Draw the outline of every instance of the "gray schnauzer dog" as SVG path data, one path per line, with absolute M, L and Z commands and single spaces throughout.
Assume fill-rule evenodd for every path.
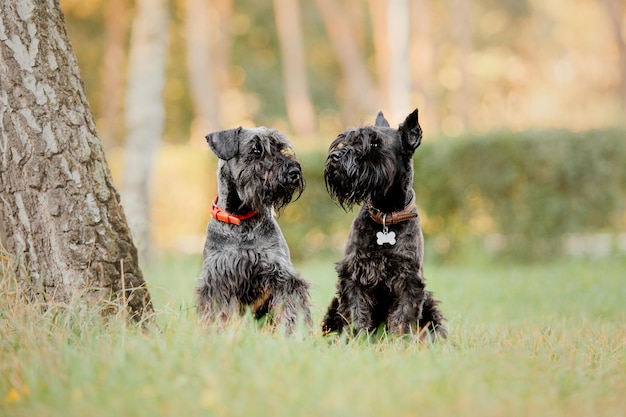
M 423 138 L 416 108 L 396 130 L 391 127 L 380 111 L 374 125 L 343 131 L 330 145 L 324 169 L 326 187 L 332 199 L 345 209 L 349 209 L 355 204 L 364 203 L 353 222 L 345 249 L 345 257 L 335 266 L 338 273 L 337 293 L 330 305 L 322 323 L 323 334 L 333 332 L 341 333 L 345 326 L 351 326 L 355 333 L 363 331 L 370 332 L 385 324 L 388 331 L 395 334 L 414 334 L 422 340 L 428 338 L 445 338 L 447 334 L 443 316 L 431 292 L 427 291 L 423 270 L 424 244 L 413 188 L 413 169 L 412 156 Z
M 305 187 L 301 167 L 289 142 L 284 136 L 275 130 L 262 127 L 249 129 L 239 128 L 207 134 L 206 139 L 211 149 L 218 156 L 218 192 L 212 208 L 212 219 L 208 222 L 203 267 L 199 280 L 197 310 L 202 320 L 224 324 L 235 315 L 243 315 L 248 307 L 257 319 L 269 315 L 271 323 L 290 334 L 300 318 L 310 326 L 312 322 L 309 307 L 309 283 L 300 276 L 291 263 L 289 249 L 274 216 L 274 210 L 280 212 L 295 196 L 299 197 Z

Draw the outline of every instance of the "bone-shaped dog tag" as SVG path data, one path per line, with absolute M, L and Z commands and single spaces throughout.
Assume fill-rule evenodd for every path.
M 395 245 L 396 241 L 396 236 L 395 232 L 391 231 L 392 232 L 383 231 L 381 232 L 377 232 L 376 237 L 377 235 L 377 243 L 378 245 L 382 245 L 386 243 L 391 245 Z

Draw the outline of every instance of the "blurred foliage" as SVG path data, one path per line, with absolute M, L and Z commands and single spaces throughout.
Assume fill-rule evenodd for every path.
M 456 140 L 438 141 L 422 145 L 415 154 L 415 188 L 430 256 L 448 260 L 462 255 L 478 243 L 481 247 L 475 250 L 482 251 L 486 240 L 492 243 L 490 249 L 499 255 L 528 261 L 541 260 L 562 255 L 563 237 L 570 233 L 626 232 L 626 132 L 618 130 L 603 130 L 575 133 L 557 130 L 520 133 L 501 132 L 479 137 L 464 137 Z M 279 219 L 295 258 L 304 257 L 319 251 L 340 249 L 345 239 L 354 213 L 345 213 L 329 199 L 324 187 L 323 174 L 324 155 L 320 152 L 300 155 L 307 181 L 307 189 L 300 199 Z
M 317 152 L 310 152 L 298 155 L 306 182 L 306 190 L 299 199 L 290 205 L 282 216 L 278 218 L 294 258 L 306 258 L 314 254 L 334 254 L 342 250 L 354 213 L 347 213 L 332 201 L 326 191 L 323 173 L 324 169 L 325 153 L 321 151 Z
M 606 233 L 614 235 L 626 233 L 626 132 L 619 130 L 599 130 L 575 133 L 559 130 L 548 130 L 521 133 L 499 132 L 483 136 L 424 142 L 415 155 L 415 189 L 426 242 L 428 260 L 453 260 L 488 252 L 497 257 L 533 261 L 562 256 L 564 239 L 570 234 L 587 235 Z M 194 146 L 168 146 L 162 148 L 157 155 L 152 198 L 153 239 L 158 248 L 169 251 L 201 254 L 204 239 L 204 229 L 209 219 L 211 202 L 215 194 L 216 159 L 208 150 L 200 151 Z M 355 211 L 346 212 L 330 200 L 325 188 L 323 176 L 325 151 L 298 152 L 307 185 L 301 197 L 287 207 L 278 219 L 295 260 L 302 260 L 314 255 L 328 255 L 337 258 L 342 251 Z M 113 151 L 107 155 L 115 178 L 121 169 L 121 152 Z

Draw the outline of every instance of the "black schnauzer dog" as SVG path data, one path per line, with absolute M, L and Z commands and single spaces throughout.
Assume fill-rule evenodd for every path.
M 416 108 L 397 129 L 391 128 L 380 111 L 374 125 L 344 131 L 331 143 L 325 164 L 325 177 L 326 187 L 332 199 L 346 210 L 357 204 L 364 203 L 353 222 L 345 249 L 345 257 L 335 266 L 338 273 L 337 293 L 329 307 L 322 324 L 324 335 L 333 332 L 341 333 L 345 326 L 352 326 L 353 332 L 373 332 L 383 323 L 391 334 L 416 334 L 422 341 L 426 338 L 444 338 L 448 335 L 443 316 L 431 292 L 427 290 L 423 270 L 424 244 L 413 188 L 413 173 L 412 156 L 423 138 Z
M 289 142 L 284 136 L 275 130 L 263 127 L 247 129 L 239 128 L 212 133 L 206 136 L 209 146 L 218 157 L 218 194 L 213 204 L 212 218 L 208 223 L 203 266 L 197 289 L 198 298 L 197 309 L 199 315 L 204 321 L 225 324 L 234 314 L 243 314 L 248 307 L 257 319 L 270 314 L 271 322 L 288 333 L 292 332 L 300 317 L 311 327 L 312 323 L 309 306 L 309 284 L 300 276 L 291 263 L 289 250 L 279 226 L 274 218 L 274 211 L 280 212 L 294 197 L 302 194 L 304 183 L 301 167 Z

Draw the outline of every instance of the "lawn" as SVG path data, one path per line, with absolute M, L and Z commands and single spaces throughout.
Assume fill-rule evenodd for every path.
M 142 330 L 126 326 L 120 318 L 103 322 L 93 311 L 74 309 L 43 312 L 17 301 L 5 275 L 0 290 L 0 416 L 361 416 L 624 416 L 626 412 L 626 261 L 618 259 L 599 261 L 563 261 L 540 265 L 426 265 L 428 285 L 442 301 L 442 308 L 449 318 L 450 338 L 444 343 L 426 346 L 384 336 L 376 340 L 335 340 L 302 331 L 292 338 L 267 332 L 247 317 L 220 334 L 202 327 L 195 320 L 193 288 L 202 262 L 196 257 L 165 257 L 144 268 L 157 311 L 158 328 Z M 314 317 L 318 323 L 332 294 L 335 278 L 332 261 L 310 260 L 297 267 L 313 284 Z

